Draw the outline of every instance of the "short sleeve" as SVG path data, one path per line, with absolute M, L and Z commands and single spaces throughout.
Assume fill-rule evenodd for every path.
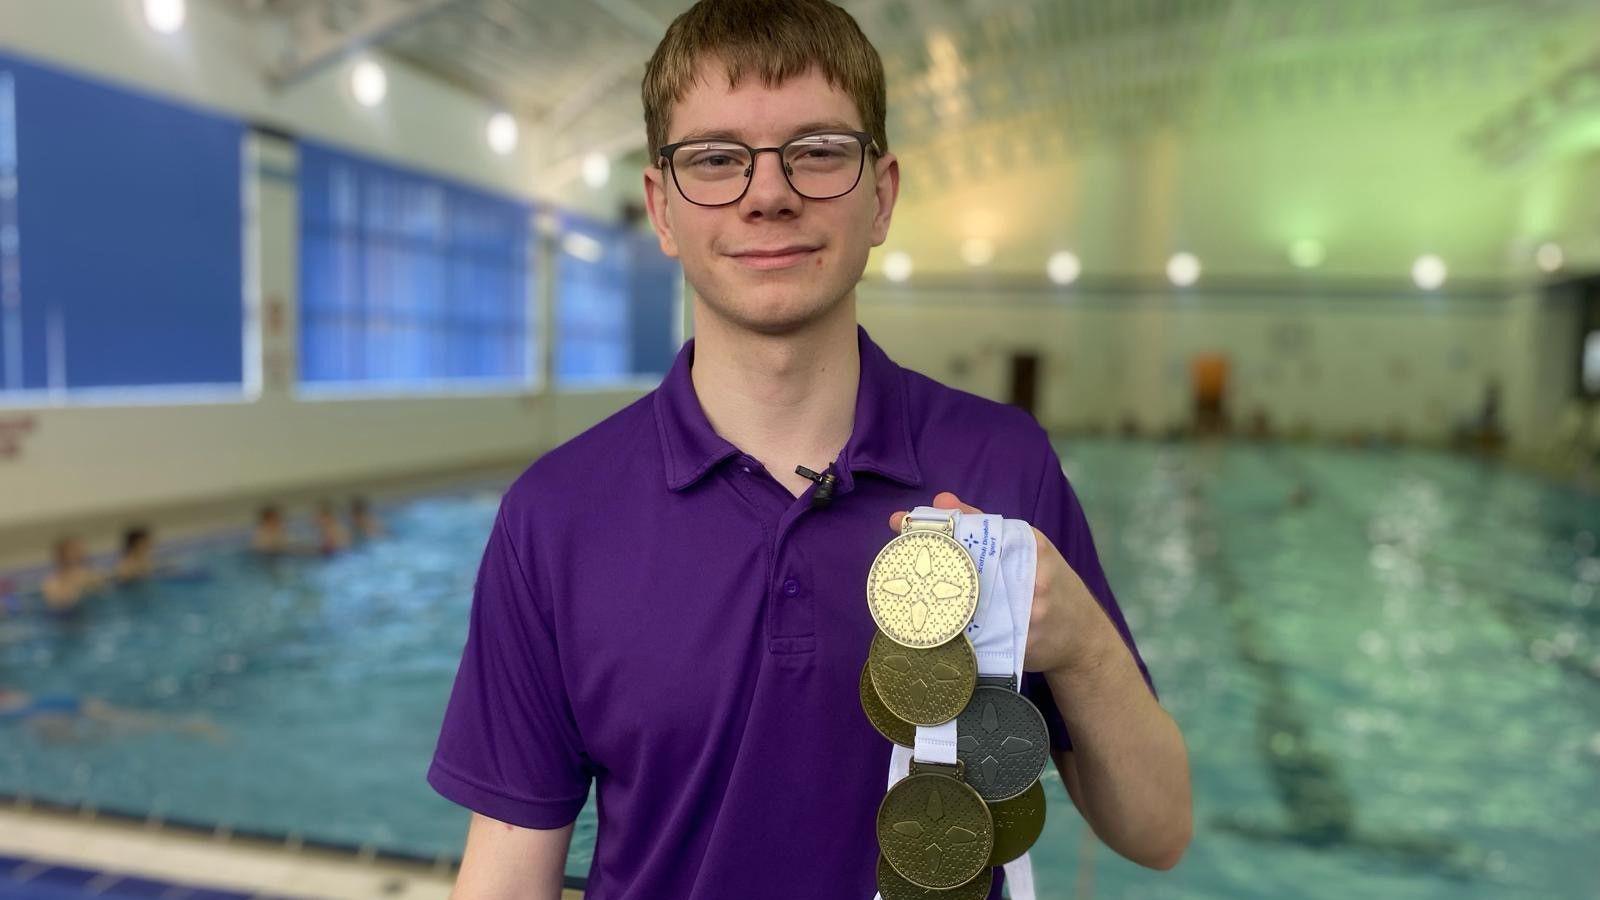
M 1031 524 L 1048 537 L 1099 603 L 1133 655 L 1139 670 L 1154 696 L 1159 699 L 1153 681 L 1102 569 L 1086 516 L 1054 450 L 1046 441 L 1045 459 Z M 1037 672 L 1025 672 L 1023 690 L 1045 716 L 1053 750 L 1072 750 L 1071 739 L 1044 675 Z
M 562 827 L 575 819 L 587 799 L 591 776 L 564 685 L 557 645 L 544 602 L 538 602 L 533 575 L 523 564 L 532 554 L 520 553 L 501 506 L 482 557 L 473 592 L 468 634 L 426 781 L 445 798 L 490 817 L 521 827 L 548 829 Z

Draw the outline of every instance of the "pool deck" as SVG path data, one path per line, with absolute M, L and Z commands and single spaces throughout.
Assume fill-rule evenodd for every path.
M 364 859 L 308 847 L 296 850 L 221 833 L 210 837 L 48 810 L 0 808 L 0 856 L 20 857 L 39 863 L 90 869 L 112 877 L 123 876 L 162 880 L 186 887 L 211 889 L 255 896 L 364 900 L 378 896 L 408 900 L 447 900 L 455 877 L 454 863 L 412 864 L 382 859 Z M 562 900 L 582 900 L 579 890 L 563 890 Z M 4 896 L 5 879 L 0 876 L 0 896 Z

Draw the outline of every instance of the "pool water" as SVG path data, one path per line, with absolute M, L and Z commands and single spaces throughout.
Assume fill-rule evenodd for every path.
M 1600 498 L 1471 461 L 1427 452 L 1370 452 L 1242 445 L 1210 446 L 1074 442 L 1059 449 L 1089 513 L 1101 555 L 1167 707 L 1184 730 L 1194 780 L 1196 835 L 1180 867 L 1166 874 L 1143 870 L 1102 847 L 1094 856 L 1095 897 L 1331 898 L 1600 898 L 1600 891 L 1600 609 Z M 1084 827 L 1066 814 L 1053 819 L 1038 855 L 1045 871 L 1081 872 L 1065 849 Z
M 1041 898 L 1596 898 L 1600 887 L 1600 499 L 1526 475 L 1430 452 L 1072 439 L 1057 446 L 1093 525 L 1100 554 L 1168 710 L 1183 728 L 1194 777 L 1196 834 L 1185 859 L 1170 873 L 1143 869 L 1093 841 L 1052 770 L 1048 825 L 1033 854 Z M 499 498 L 495 487 L 431 495 L 382 510 L 392 534 L 337 558 L 260 562 L 233 548 L 190 559 L 207 577 L 144 585 L 97 598 L 65 621 L 26 611 L 0 620 L 0 684 L 92 695 L 140 712 L 208 716 L 227 736 L 221 744 L 182 731 L 81 728 L 73 735 L 0 721 L 0 791 L 432 856 L 459 854 L 468 813 L 434 794 L 423 780 L 465 634 L 473 577 Z M 586 873 L 596 825 L 592 801 L 580 817 L 567 870 Z
M 63 742 L 45 730 L 0 723 L 0 791 L 192 820 L 428 855 L 459 854 L 465 831 L 465 811 L 434 794 L 423 780 L 464 639 L 473 578 L 499 499 L 495 489 L 426 497 L 382 510 L 389 535 L 341 556 L 257 560 L 239 547 L 180 561 L 204 569 L 205 580 L 158 581 L 86 599 L 78 615 L 63 620 L 36 614 L 0 620 L 0 684 L 97 696 L 119 707 L 171 716 L 205 715 L 225 733 L 222 744 L 173 728 L 78 728 L 77 738 Z

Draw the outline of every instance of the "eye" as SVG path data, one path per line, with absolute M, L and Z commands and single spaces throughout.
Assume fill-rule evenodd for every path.
M 806 149 L 806 155 L 814 158 L 833 158 L 843 155 L 843 149 L 841 145 L 822 145 L 808 146 Z
M 723 153 L 712 152 L 698 155 L 691 160 L 691 165 L 704 168 L 713 168 L 724 167 L 736 162 L 735 158 Z
M 810 163 L 835 161 L 844 159 L 851 155 L 851 146 L 854 142 L 853 137 L 832 134 L 808 136 L 798 139 L 790 145 L 788 155 L 793 161 Z
M 704 143 L 684 147 L 678 152 L 677 165 L 681 168 L 693 169 L 704 172 L 738 168 L 748 164 L 744 150 L 736 145 L 712 143 Z

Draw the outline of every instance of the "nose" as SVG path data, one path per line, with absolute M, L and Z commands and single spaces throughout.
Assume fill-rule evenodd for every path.
M 741 215 L 748 218 L 791 217 L 798 215 L 803 199 L 791 186 L 783 170 L 783 159 L 776 150 L 756 153 L 751 163 L 753 170 L 749 187 L 739 204 Z M 770 155 L 772 159 L 766 164 L 763 158 Z

